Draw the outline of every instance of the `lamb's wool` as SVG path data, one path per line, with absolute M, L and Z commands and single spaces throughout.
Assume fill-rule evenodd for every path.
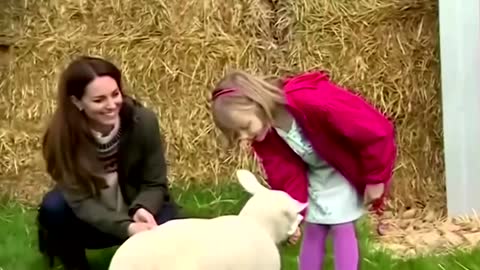
M 185 219 L 173 220 L 163 224 L 152 230 L 140 233 L 130 238 L 118 248 L 112 259 L 109 270 L 165 270 L 227 270 L 281 270 L 280 257 L 277 245 L 288 238 L 296 229 L 301 219 L 299 213 L 307 206 L 292 199 L 284 192 L 270 190 L 260 185 L 254 175 L 247 171 L 241 169 L 237 174 L 238 179 L 242 185 L 252 196 L 238 215 L 230 215 L 209 219 Z

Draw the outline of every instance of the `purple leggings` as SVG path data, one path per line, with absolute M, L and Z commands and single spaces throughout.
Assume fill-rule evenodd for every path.
M 303 241 L 301 247 L 299 261 L 299 270 L 318 270 L 323 268 L 323 264 L 325 252 L 325 246 L 327 235 L 331 229 L 332 234 L 334 253 L 335 270 L 358 270 L 358 264 L 359 254 L 355 228 L 355 224 L 353 222 L 334 225 L 322 225 L 305 222 Z

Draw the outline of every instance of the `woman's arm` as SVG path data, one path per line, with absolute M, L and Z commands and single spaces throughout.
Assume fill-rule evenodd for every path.
M 70 185 L 59 184 L 59 187 L 67 203 L 72 209 L 76 216 L 80 219 L 90 224 L 106 234 L 110 234 L 124 240 L 129 237 L 128 231 L 128 227 L 133 220 L 125 213 L 117 212 L 108 209 L 98 200 L 88 193 L 79 188 L 74 187 Z
M 129 211 L 129 215 L 132 217 L 137 209 L 142 208 L 148 210 L 154 217 L 162 207 L 168 190 L 167 179 L 167 168 L 164 150 L 158 122 L 156 115 L 152 111 L 144 109 L 140 118 L 142 122 L 142 130 L 145 139 L 143 141 L 145 155 L 143 162 L 143 178 L 138 180 L 141 180 L 140 191 L 138 195 L 131 204 Z

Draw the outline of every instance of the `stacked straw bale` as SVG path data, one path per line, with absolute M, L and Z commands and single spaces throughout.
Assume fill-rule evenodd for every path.
M 316 68 L 327 69 L 335 81 L 364 95 L 396 121 L 401 154 L 396 175 L 396 198 L 407 204 L 417 201 L 427 203 L 425 195 L 442 190 L 443 182 L 439 96 L 439 77 L 437 55 L 437 28 L 436 1 L 368 0 L 349 1 L 329 0 L 312 1 L 222 0 L 193 1 L 115 0 L 40 0 L 36 1 L 11 1 L 1 19 L 8 29 L 0 41 L 10 45 L 11 60 L 3 69 L 0 100 L 0 185 L 32 186 L 38 194 L 46 189 L 50 181 L 42 172 L 43 164 L 39 153 L 41 135 L 55 105 L 56 84 L 59 72 L 77 54 L 89 54 L 107 57 L 122 68 L 128 92 L 156 111 L 166 139 L 171 180 L 185 183 L 200 182 L 216 182 L 230 178 L 233 168 L 243 166 L 257 170 L 257 165 L 244 153 L 222 149 L 215 140 L 220 134 L 212 127 L 208 100 L 211 86 L 229 69 L 242 69 L 263 75 L 280 75 Z
M 349 1 L 321 0 L 323 1 L 285 1 L 278 5 L 284 19 L 280 20 L 283 24 L 288 55 L 282 67 L 288 70 L 302 70 L 314 68 L 324 68 L 330 71 L 332 78 L 339 83 L 362 94 L 393 119 L 396 125 L 400 155 L 395 177 L 395 192 L 402 201 L 412 206 L 412 202 L 426 203 L 432 199 L 443 204 L 443 164 L 441 115 L 439 77 L 437 1 L 371 0 Z

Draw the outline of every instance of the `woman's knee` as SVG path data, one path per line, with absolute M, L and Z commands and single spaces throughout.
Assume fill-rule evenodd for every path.
M 40 223 L 45 227 L 55 226 L 57 225 L 61 226 L 69 216 L 71 210 L 65 200 L 61 192 L 56 189 L 53 189 L 46 194 L 43 198 L 39 208 L 38 218 Z
M 169 202 L 164 204 L 164 205 L 157 214 L 156 217 L 157 224 L 162 224 L 170 220 L 179 218 L 181 217 L 179 204 L 178 206 L 175 202 Z

